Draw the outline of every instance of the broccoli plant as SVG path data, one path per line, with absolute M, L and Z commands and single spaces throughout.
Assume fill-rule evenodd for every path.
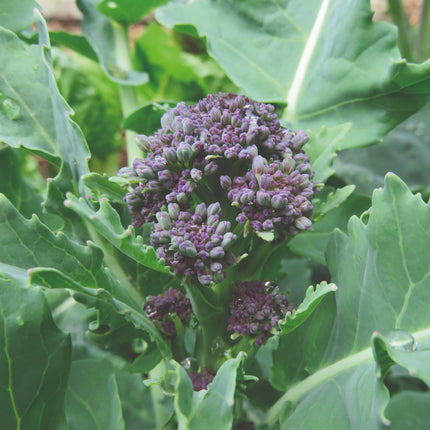
M 81 34 L 51 30 L 35 0 L 0 5 L 0 367 L 0 415 L 4 429 L 112 429 L 250 430 L 427 428 L 429 419 L 430 280 L 428 258 L 430 234 L 428 165 L 430 161 L 427 117 L 430 108 L 428 18 L 429 2 L 424 0 L 417 29 L 411 27 L 400 1 L 389 1 L 394 24 L 374 21 L 369 0 L 256 1 L 252 0 L 155 0 L 151 2 L 76 0 L 83 17 Z

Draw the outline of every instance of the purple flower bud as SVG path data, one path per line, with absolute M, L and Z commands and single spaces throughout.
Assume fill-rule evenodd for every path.
M 151 180 L 147 182 L 146 185 L 147 186 L 149 190 L 154 191 L 156 192 L 161 190 L 161 187 L 159 181 L 153 180 Z
M 228 176 L 221 176 L 220 179 L 220 184 L 222 188 L 226 190 L 230 190 L 231 188 L 232 182 L 230 177 Z
M 198 276 L 198 278 L 199 282 L 204 286 L 209 286 L 211 282 L 211 275 L 207 274 L 202 274 Z
M 260 190 L 256 192 L 256 198 L 257 202 L 259 205 L 268 207 L 271 206 L 271 199 L 270 195 L 267 192 Z
M 255 175 L 260 175 L 266 172 L 267 168 L 267 161 L 264 157 L 257 155 L 259 156 L 254 157 L 252 164 L 252 170 Z
M 184 203 L 186 202 L 188 198 L 187 194 L 182 192 L 183 193 L 178 193 L 176 197 L 178 203 Z
M 170 109 L 162 116 L 161 121 L 162 128 L 169 129 L 172 123 L 174 116 L 173 109 Z
M 276 209 L 280 209 L 286 206 L 287 204 L 287 200 L 283 197 L 278 194 L 277 194 L 272 197 L 271 202 L 272 207 Z
M 246 190 L 241 194 L 240 199 L 241 204 L 245 205 L 251 203 L 253 200 L 255 196 L 255 193 L 251 190 Z
M 296 134 L 292 139 L 292 147 L 296 150 L 297 150 L 301 149 L 304 144 L 309 141 L 309 136 L 302 130 L 298 130 L 297 129 Z
M 177 157 L 180 162 L 184 164 L 186 164 L 190 161 L 193 154 L 192 149 L 190 145 L 185 143 L 181 143 L 178 147 L 177 152 Z
M 148 166 L 144 165 L 136 168 L 136 173 L 142 178 L 147 179 L 147 180 L 156 178 L 156 175 L 154 171 Z
M 176 203 L 169 203 L 168 206 L 168 212 L 170 216 L 173 220 L 177 219 L 180 213 L 180 208 L 178 204 Z
M 273 228 L 274 226 L 272 220 L 269 219 L 264 221 L 262 226 L 263 230 L 269 230 Z
M 228 233 L 225 233 L 221 244 L 222 248 L 227 249 L 231 246 L 236 239 L 237 237 L 234 233 L 230 232 L 226 232 Z
M 140 135 L 136 135 L 136 141 L 137 145 L 142 151 L 146 153 L 150 151 L 150 141 L 148 137 L 146 135 L 142 134 Z
M 295 168 L 296 164 L 293 158 L 289 157 L 285 158 L 284 158 L 282 162 L 282 169 L 286 174 L 290 174 Z
M 228 232 L 231 226 L 231 223 L 228 221 L 221 221 L 217 227 L 216 230 L 216 234 L 221 235 L 223 235 Z
M 194 168 L 192 168 L 190 174 L 192 179 L 196 182 L 200 181 L 202 178 L 202 171 L 198 169 Z
M 174 148 L 170 147 L 166 148 L 163 148 L 163 155 L 167 163 L 173 164 L 176 163 L 177 159 L 177 156 L 176 151 Z
M 170 230 L 172 227 L 172 222 L 170 217 L 168 213 L 166 212 L 158 212 L 156 215 L 157 220 L 160 225 L 163 229 L 164 230 Z
M 210 266 L 212 272 L 217 273 L 222 271 L 223 269 L 223 267 L 221 263 L 217 262 L 212 262 Z
M 194 130 L 194 125 L 192 120 L 188 118 L 185 118 L 182 123 L 182 128 L 184 135 L 189 136 L 190 136 L 193 134 Z
M 210 114 L 211 112 L 211 117 L 214 122 L 219 122 L 221 119 L 221 111 L 217 108 L 215 107 L 211 109 Z
M 186 240 L 179 244 L 179 252 L 183 255 L 187 257 L 194 258 L 197 256 L 197 251 L 194 245 L 191 241 L 187 240 Z
M 221 123 L 224 125 L 230 124 L 232 119 L 231 114 L 229 111 L 224 111 L 221 117 Z
M 213 215 L 217 215 L 221 213 L 221 207 L 219 202 L 215 202 L 217 203 L 213 203 L 208 206 L 207 211 L 208 216 Z
M 208 226 L 212 226 L 214 227 L 218 226 L 219 220 L 219 216 L 217 215 L 209 215 L 207 219 L 207 224 Z
M 218 166 L 216 162 L 213 161 L 209 163 L 204 167 L 204 171 L 206 175 L 210 175 L 216 172 L 218 168 Z
M 312 221 L 309 218 L 302 216 L 296 220 L 295 225 L 299 230 L 308 230 L 310 229 L 312 225 Z
M 199 215 L 203 218 L 206 218 L 207 213 L 206 208 L 206 207 L 205 203 L 201 203 L 197 205 L 195 209 L 195 213 Z
M 215 259 L 219 259 L 224 257 L 225 256 L 225 252 L 222 246 L 218 246 L 214 248 L 213 248 L 209 253 L 210 258 Z

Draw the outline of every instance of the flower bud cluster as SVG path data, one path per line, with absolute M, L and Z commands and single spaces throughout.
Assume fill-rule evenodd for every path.
M 235 258 L 228 249 L 237 236 L 230 231 L 230 222 L 221 220 L 221 208 L 219 203 L 212 203 L 207 208 L 205 203 L 198 204 L 194 211 L 182 211 L 177 203 L 169 203 L 167 212 L 163 211 L 157 213 L 157 223 L 151 237 L 151 243 L 154 247 L 159 258 L 164 259 L 178 277 L 185 276 L 192 281 L 197 279 L 200 284 L 207 286 L 213 282 L 217 283 L 224 279 L 224 269 L 233 263 Z
M 190 316 L 192 312 L 191 302 L 181 291 L 171 287 L 162 294 L 155 296 L 148 296 L 143 308 L 146 314 L 163 333 L 167 338 L 176 336 L 176 328 L 171 316 L 175 313 L 184 326 L 188 325 L 190 320 Z
M 192 382 L 194 391 L 199 391 L 203 389 L 207 389 L 207 386 L 213 381 L 215 374 L 215 372 L 211 371 L 206 368 L 203 368 L 200 372 L 196 371 L 188 374 Z
M 293 235 L 312 226 L 309 218 L 312 213 L 311 199 L 316 190 L 309 161 L 301 148 L 309 137 L 302 131 L 293 132 L 282 127 L 272 105 L 260 103 L 240 95 L 222 94 L 210 95 L 191 106 L 181 103 L 166 112 L 161 119 L 162 128 L 150 136 L 139 135 L 139 145 L 146 154 L 144 159 L 136 158 L 132 166 L 121 169 L 120 174 L 127 179 L 131 188 L 125 198 L 131 212 L 133 225 L 137 227 L 146 222 L 157 222 L 151 243 L 157 248 L 157 254 L 169 264 L 177 275 L 190 277 L 205 285 L 222 280 L 226 266 L 236 260 L 226 249 L 236 237 L 230 230 L 230 223 L 248 224 L 256 232 L 278 232 Z M 220 211 L 212 216 L 200 216 L 201 206 L 195 206 L 200 200 L 219 205 L 224 203 L 234 206 L 227 209 L 229 219 L 222 221 Z
M 312 223 L 308 217 L 312 214 L 313 207 L 311 201 L 314 191 L 314 185 L 311 180 L 312 174 L 309 159 L 302 153 L 293 154 L 287 147 L 284 153 L 290 153 L 282 161 L 276 160 L 271 162 L 259 155 L 253 158 L 252 169 L 243 176 L 236 176 L 233 180 L 228 176 L 222 176 L 220 180 L 221 186 L 228 191 L 228 198 L 234 206 L 240 207 L 241 212 L 236 216 L 236 221 L 243 224 L 249 220 L 251 228 L 256 232 L 279 230 L 286 230 L 291 236 L 302 230 L 307 230 L 311 227 Z
M 273 329 L 277 329 L 279 321 L 283 319 L 288 311 L 291 309 L 285 296 L 279 292 L 278 286 L 273 282 L 248 281 L 246 282 L 237 281 L 235 286 L 232 291 L 232 299 L 230 305 L 231 315 L 229 320 L 228 331 L 237 334 L 250 337 L 255 338 L 255 345 L 261 345 L 269 338 Z

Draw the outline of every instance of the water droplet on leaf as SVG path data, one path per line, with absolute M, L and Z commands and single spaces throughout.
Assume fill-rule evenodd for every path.
M 198 364 L 196 358 L 192 357 L 187 357 L 181 362 L 181 366 L 188 372 L 193 372 L 198 370 Z
M 122 69 L 118 66 L 113 64 L 111 64 L 107 66 L 108 72 L 114 77 L 118 79 L 127 79 L 128 77 L 128 72 Z
M 409 333 L 403 330 L 393 330 L 387 334 L 386 338 L 392 348 L 403 351 L 414 351 L 416 348 L 416 343 L 414 337 Z
M 216 337 L 211 347 L 211 353 L 216 357 L 223 357 L 225 354 L 227 349 L 227 345 L 225 341 L 219 336 L 217 337 Z

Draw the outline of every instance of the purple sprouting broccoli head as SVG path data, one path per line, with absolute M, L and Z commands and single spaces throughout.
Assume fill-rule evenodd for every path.
M 203 389 L 207 389 L 207 386 L 213 381 L 215 374 L 216 373 L 206 368 L 204 368 L 199 372 L 197 371 L 189 373 L 189 376 L 192 382 L 194 391 L 199 391 Z
M 167 338 L 176 336 L 176 327 L 172 319 L 172 315 L 175 314 L 181 321 L 184 326 L 189 324 L 191 314 L 192 314 L 191 302 L 181 291 L 171 287 L 163 294 L 155 296 L 148 296 L 143 309 L 147 315 L 162 332 L 165 338 Z
M 230 315 L 228 331 L 238 335 L 249 336 L 255 339 L 255 345 L 262 345 L 272 334 L 273 329 L 277 329 L 279 323 L 291 309 L 285 296 L 280 292 L 278 287 L 274 282 L 268 281 L 264 282 L 258 281 L 237 281 L 235 286 L 232 291 L 232 297 L 230 305 Z
M 230 243 L 236 237 L 229 230 L 243 223 L 256 233 L 268 232 L 277 233 L 282 237 L 291 236 L 311 227 L 312 198 L 317 190 L 309 161 L 302 148 L 309 138 L 303 131 L 294 132 L 282 127 L 272 105 L 257 102 L 241 95 L 221 94 L 208 96 L 194 105 L 179 104 L 165 113 L 161 120 L 161 128 L 150 136 L 139 135 L 139 143 L 146 156 L 142 159 L 135 159 L 132 166 L 121 169 L 120 175 L 128 179 L 130 189 L 125 198 L 131 212 L 133 225 L 137 227 L 146 222 L 157 222 L 152 240 L 160 257 L 164 258 L 177 275 L 191 276 L 204 285 L 221 280 L 227 265 L 234 261 L 230 254 L 225 252 L 224 240 Z M 207 209 L 217 203 L 223 210 L 217 214 L 217 222 L 226 233 L 212 232 L 212 217 L 204 218 L 198 214 L 200 202 L 205 202 Z M 173 219 L 182 225 L 167 226 Z M 178 215 L 172 218 L 170 205 Z M 208 248 L 202 246 L 205 240 L 209 241 Z
M 157 223 L 151 237 L 151 243 L 156 250 L 158 257 L 163 259 L 173 270 L 176 275 L 180 277 L 185 276 L 192 281 L 196 281 L 205 286 L 222 281 L 224 277 L 224 269 L 235 261 L 235 257 L 228 249 L 236 237 L 230 230 L 230 221 L 221 221 L 221 208 L 218 202 L 206 207 L 205 203 L 198 204 L 194 211 L 181 211 L 178 203 L 169 203 L 167 212 L 162 211 L 157 213 Z

